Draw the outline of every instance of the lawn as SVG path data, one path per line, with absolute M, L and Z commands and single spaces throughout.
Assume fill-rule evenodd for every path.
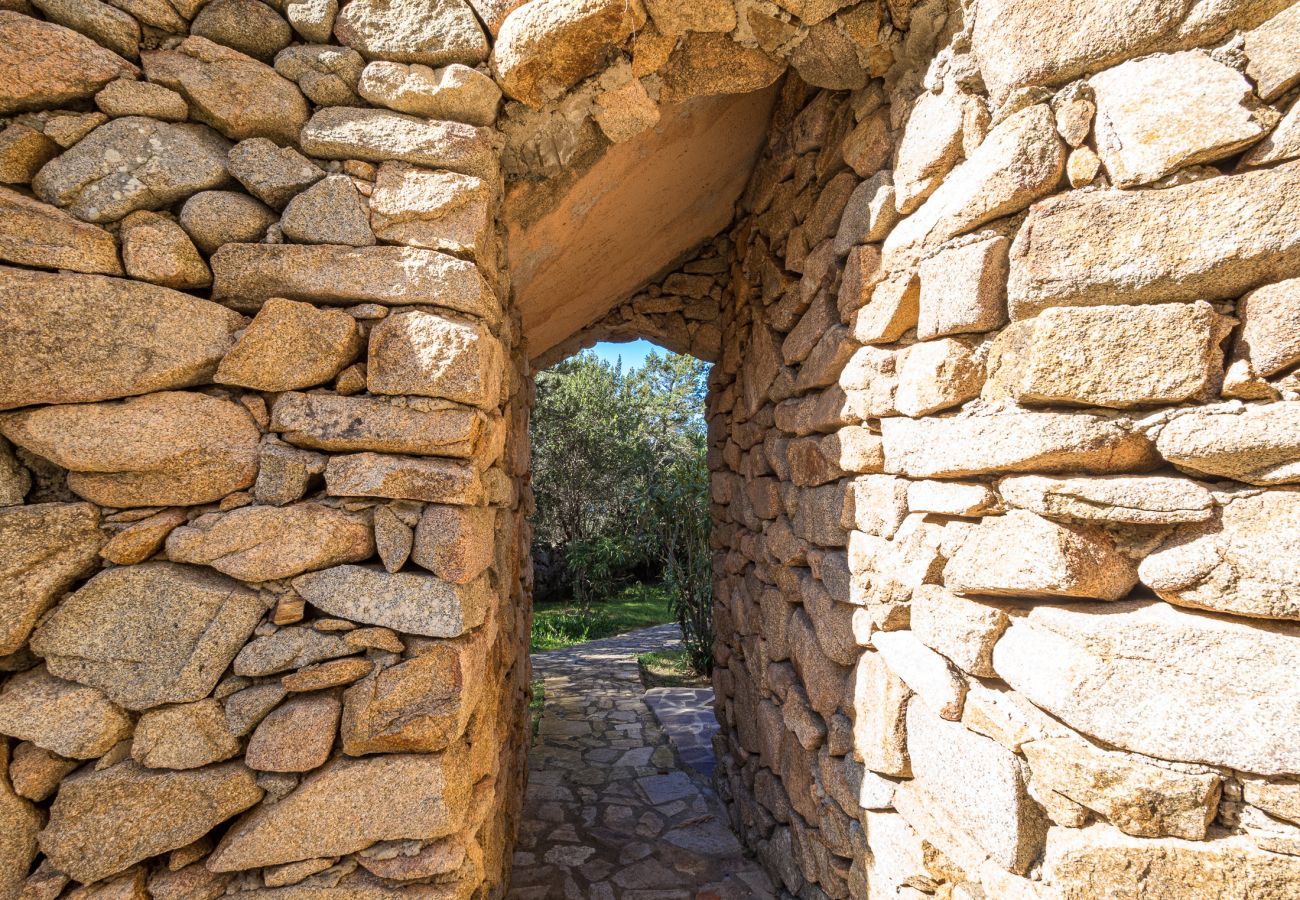
M 688 652 L 685 648 L 675 650 L 653 651 L 639 655 L 637 659 L 642 683 L 646 689 L 661 687 L 707 687 L 711 685 L 711 678 L 697 672 L 691 663 Z
M 581 610 L 565 602 L 535 605 L 530 649 L 534 652 L 561 649 L 572 645 L 615 635 L 642 628 L 673 622 L 670 594 L 663 588 L 655 585 L 635 584 L 623 589 L 608 601 L 594 605 L 589 615 L 584 616 Z

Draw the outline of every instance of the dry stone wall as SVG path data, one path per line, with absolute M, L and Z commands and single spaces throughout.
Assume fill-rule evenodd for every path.
M 1284 799 L 1297 791 L 1296 691 L 1289 674 L 1300 658 L 1294 516 L 1296 382 L 1289 309 L 1300 267 L 1293 250 L 1299 145 L 1289 136 L 1300 105 L 1300 7 L 1285 3 L 1143 4 L 1144 17 L 1115 19 L 1077 5 L 978 1 L 963 8 L 922 3 L 912 10 L 913 36 L 933 35 L 934 46 L 905 44 L 896 68 L 854 92 L 822 90 L 789 75 L 732 235 L 737 257 L 709 404 L 717 582 L 719 777 L 738 830 L 789 892 L 801 897 L 1293 897 L 1300 884 L 1300 819 Z
M 430 2 L 0 0 L 0 759 L 0 898 L 471 898 L 504 894 L 527 757 L 530 363 L 502 247 L 505 177 L 563 190 L 573 170 L 654 128 L 665 105 L 780 86 L 766 147 L 728 232 L 578 331 L 556 354 L 605 338 L 644 336 L 715 361 L 709 399 L 716 583 L 718 780 L 740 834 L 793 897 L 1293 897 L 1300 882 L 1300 754 L 1297 750 L 1299 404 L 1300 6 L 1285 0 L 1066 4 L 1019 0 L 708 0 L 437 0 Z

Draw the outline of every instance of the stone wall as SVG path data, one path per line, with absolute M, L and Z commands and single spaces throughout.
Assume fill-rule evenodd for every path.
M 916 8 L 938 40 L 861 90 L 833 93 L 788 77 L 732 236 L 739 257 L 709 404 L 717 582 L 719 777 L 737 828 L 787 890 L 800 897 L 1290 897 L 1300 884 L 1296 666 L 1300 661 L 1296 445 L 1299 276 L 1300 124 L 1300 5 L 1233 2 L 1179 17 L 1186 4 L 1144 4 L 1152 22 L 1080 14 L 1077 5 L 980 1 L 965 11 Z
M 600 338 L 646 336 L 714 360 L 709 403 L 716 556 L 718 779 L 744 840 L 797 897 L 1141 897 L 1292 897 L 1300 880 L 1300 764 L 1293 670 L 1300 661 L 1298 330 L 1300 259 L 1300 7 L 1285 0 L 1157 0 L 1116 14 L 1108 3 L 785 0 L 531 0 L 347 1 L 0 0 L 0 727 L 0 898 L 495 897 L 504 894 L 526 763 L 530 340 L 506 253 L 505 180 L 530 185 L 530 217 L 562 211 L 576 173 L 617 152 L 633 160 L 673 108 L 752 91 L 729 115 L 777 106 L 732 226 L 672 272 L 648 271 L 626 301 L 576 314 L 558 355 Z

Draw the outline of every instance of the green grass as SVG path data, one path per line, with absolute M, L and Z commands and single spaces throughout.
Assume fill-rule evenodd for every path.
M 707 686 L 711 683 L 708 677 L 696 671 L 690 662 L 688 651 L 684 648 L 671 651 L 654 651 L 642 654 L 637 657 L 642 682 L 646 689 L 658 687 L 690 687 Z
M 542 679 L 531 682 L 531 699 L 529 703 L 531 722 L 531 733 L 533 740 L 537 738 L 545 700 L 545 683 Z
M 655 585 L 635 584 L 625 588 L 607 601 L 593 605 L 590 614 L 584 616 L 581 610 L 567 603 L 535 604 L 530 648 L 533 652 L 555 650 L 581 643 L 673 621 L 670 594 L 663 588 Z

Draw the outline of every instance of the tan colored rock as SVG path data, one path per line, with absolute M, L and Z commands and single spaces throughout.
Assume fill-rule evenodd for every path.
M 493 530 L 496 516 L 491 508 L 430 505 L 425 508 L 415 532 L 411 558 L 415 563 L 454 584 L 466 584 L 473 581 L 491 564 L 494 552 Z
M 767 87 L 780 76 L 784 68 L 780 62 L 761 49 L 745 47 L 733 41 L 728 35 L 715 33 L 690 33 L 682 37 L 660 74 L 663 82 L 660 98 L 662 102 L 675 103 L 703 96 L 749 93 Z
M 1183 0 L 1155 0 L 1124 8 L 1122 15 L 1106 0 L 1087 0 L 1085 4 L 1062 7 L 1040 2 L 1026 4 L 1013 0 L 983 0 L 971 20 L 973 50 L 994 103 L 1001 103 L 1014 89 L 1030 85 L 1057 85 L 1135 57 L 1158 51 L 1213 44 L 1237 28 L 1252 28 L 1285 6 L 1284 0 L 1232 0 L 1215 4 L 1188 3 Z
M 326 762 L 335 739 L 342 705 L 337 696 L 327 693 L 296 695 L 265 717 L 257 727 L 249 742 L 244 762 L 251 768 L 260 771 L 285 772 L 305 772 L 318 768 Z
M 977 100 L 951 88 L 941 93 L 924 92 L 914 103 L 904 125 L 895 152 L 895 164 L 893 172 L 897 211 L 905 215 L 912 213 L 933 192 L 962 157 L 962 127 L 967 105 Z
M 282 17 L 268 5 L 251 0 L 214 0 L 203 5 L 191 23 L 190 33 L 268 64 L 276 53 L 288 45 L 292 37 L 291 29 Z
M 181 208 L 178 221 L 201 251 L 209 255 L 226 243 L 259 242 L 269 226 L 277 221 L 275 213 L 253 197 L 234 191 L 204 191 L 190 197 Z
M 1034 319 L 1015 323 L 999 335 L 990 354 L 990 382 L 985 394 L 992 399 L 1008 394 L 1022 404 L 1074 404 L 1120 408 L 1213 399 L 1223 376 L 1222 344 L 1234 321 L 1218 315 L 1208 303 L 1143 305 L 1137 306 L 1058 307 L 1045 310 Z
M 373 670 L 375 663 L 370 660 L 356 657 L 334 660 L 307 667 L 281 677 L 281 685 L 290 693 L 300 693 L 325 690 L 350 684 L 363 678 Z
M 998 497 L 987 485 L 971 483 L 958 483 L 942 481 L 912 481 L 908 487 L 907 502 L 909 512 L 923 512 L 954 516 L 981 516 L 996 510 L 998 506 Z
M 647 0 L 646 5 L 650 18 L 661 34 L 677 37 L 690 32 L 730 32 L 736 27 L 737 19 L 735 9 L 731 0 L 704 0 L 700 2 L 688 2 L 684 0 Z
M 1048 822 L 1040 807 L 1028 796 L 1021 763 L 1016 755 L 991 740 L 970 731 L 959 723 L 943 721 L 922 703 L 911 702 L 907 712 L 908 748 L 912 763 L 913 784 L 934 804 L 931 812 L 975 844 L 1001 868 L 1023 875 L 1042 852 Z
M 470 408 L 427 398 L 340 397 L 327 394 L 289 392 L 278 397 L 272 408 L 272 428 L 293 444 L 314 449 L 342 452 L 366 450 L 466 458 L 476 453 L 485 428 L 482 414 Z
M 221 355 L 228 349 L 243 318 L 214 303 L 163 288 L 95 275 L 60 275 L 0 267 L 0 354 L 8 361 L 0 378 L 0 410 L 38 403 L 78 403 L 201 384 L 209 380 Z
M 1141 58 L 1109 69 L 1089 79 L 1097 107 L 1095 129 L 1097 149 L 1114 185 L 1128 187 L 1155 181 L 1179 169 L 1229 157 L 1258 140 L 1277 123 L 1277 113 L 1256 100 L 1250 84 L 1240 72 L 1216 61 L 1203 49 Z
M 1156 191 L 1069 192 L 1034 206 L 1012 245 L 1008 298 L 1012 319 L 1027 318 L 1050 306 L 1088 306 L 1234 298 L 1259 285 L 1293 275 L 1300 262 L 1300 237 L 1281 224 L 1300 214 L 1300 164 L 1286 164 L 1270 170 L 1210 179 Z
M 313 156 L 328 159 L 357 159 L 376 163 L 394 160 L 432 168 L 445 169 L 494 181 L 498 170 L 498 151 L 491 131 L 458 122 L 430 121 L 385 110 L 332 107 L 318 110 L 301 132 L 302 149 Z
M 854 705 L 854 758 L 860 760 L 869 770 L 890 775 L 911 776 L 907 751 L 905 715 L 907 702 L 913 693 L 885 663 L 877 652 L 862 653 L 854 671 L 853 701 Z
M 856 245 L 880 241 L 884 238 L 897 222 L 899 217 L 895 208 L 895 192 L 892 182 L 892 175 L 888 170 L 876 173 L 859 184 L 852 193 L 842 215 L 835 238 L 836 252 L 847 253 Z
M 912 706 L 922 702 L 929 710 L 947 720 L 956 721 L 960 720 L 965 697 L 968 689 L 965 679 L 947 660 L 920 642 L 914 633 L 909 630 L 895 631 L 875 631 L 869 641 L 884 662 L 919 698 Z
M 317 309 L 310 304 L 274 297 L 265 301 L 249 326 L 222 360 L 213 381 L 273 392 L 288 391 L 329 381 L 357 357 L 363 342 L 355 319 L 341 311 Z
M 63 680 L 50 674 L 43 665 L 10 677 L 0 692 L 0 733 L 31 742 L 44 749 L 71 759 L 92 759 L 105 753 L 120 741 L 130 739 L 133 725 L 127 713 L 95 688 Z
M 1076 730 L 1109 745 L 1161 759 L 1221 765 L 1265 775 L 1293 774 L 1300 765 L 1289 722 L 1297 688 L 1285 674 L 1300 650 L 1300 630 L 1291 624 L 1250 622 L 1189 612 L 1163 602 L 1035 607 L 1026 618 L 1015 620 L 994 650 L 994 669 L 1017 691 Z M 1208 653 L 1219 663 L 1205 666 Z
M 338 860 L 334 857 L 325 857 L 268 868 L 263 874 L 263 882 L 270 888 L 274 888 L 297 884 L 311 875 L 331 868 Z
M 978 241 L 942 251 L 922 261 L 919 266 L 920 286 L 917 337 L 923 340 L 959 333 L 992 331 L 1006 322 L 1005 288 L 1008 271 L 1007 253 L 1011 242 L 1006 237 L 995 234 Z
M 477 471 L 471 466 L 460 461 L 369 453 L 358 453 L 353 455 L 329 457 L 325 473 L 327 494 L 333 496 L 417 500 L 428 502 L 476 505 L 484 496 L 483 484 Z
M 21 650 L 37 621 L 77 580 L 94 572 L 97 554 L 104 541 L 99 528 L 99 513 L 92 505 L 80 503 L 50 503 L 0 507 L 0 657 Z
M 1300 157 L 1300 102 L 1294 102 L 1273 131 L 1246 154 L 1242 161 L 1243 167 L 1261 166 L 1293 159 Z M 4 135 L 0 135 L 1 143 Z
M 887 344 L 898 340 L 907 330 L 917 326 L 919 311 L 919 283 L 914 273 L 907 273 L 882 281 L 873 288 L 870 301 L 857 312 L 853 320 L 853 339 L 862 344 Z
M 937 585 L 926 584 L 917 588 L 912 595 L 910 623 L 912 631 L 921 643 L 945 657 L 964 672 L 981 677 L 996 677 L 992 664 L 993 647 L 1009 624 L 1008 614 L 997 603 L 959 596 Z
M 167 392 L 111 403 L 43 407 L 10 414 L 0 421 L 0 429 L 11 441 L 69 470 L 68 487 L 93 502 L 116 507 L 204 504 L 251 485 L 256 477 L 258 432 L 248 413 L 237 404 L 199 394 L 184 392 Z
M 1236 340 L 1235 356 L 1248 359 L 1253 372 L 1261 376 L 1270 376 L 1300 362 L 1300 279 L 1289 279 L 1252 291 L 1239 301 L 1236 312 L 1241 324 Z
M 132 59 L 138 57 L 141 34 L 140 24 L 126 12 L 98 0 L 40 0 L 34 5 L 48 19 L 87 37 L 121 56 Z
M 1276 99 L 1300 80 L 1300 69 L 1293 52 L 1295 42 L 1300 35 L 1300 13 L 1292 5 L 1283 8 L 1281 12 L 1244 34 L 1242 48 L 1247 60 L 1246 72 L 1255 83 L 1257 92 L 1262 99 L 1269 101 Z
M 1119 422 L 1089 413 L 1010 411 L 978 416 L 938 419 L 885 418 L 881 425 L 887 471 L 912 477 L 955 477 L 996 472 L 1054 472 L 1067 471 L 1106 473 L 1142 470 L 1153 466 L 1156 458 L 1150 441 Z
M 126 527 L 113 536 L 100 551 L 102 558 L 119 565 L 129 565 L 145 561 L 159 552 L 167 535 L 177 527 L 186 523 L 187 515 L 183 509 L 170 509 L 147 517 Z
M 287 695 L 287 691 L 277 681 L 252 686 L 236 692 L 224 700 L 224 709 L 227 727 L 232 734 L 241 737 L 247 736 Z
M 391 243 L 442 251 L 474 259 L 492 260 L 492 191 L 482 179 L 450 172 L 427 171 L 399 162 L 387 162 L 380 166 L 370 204 L 371 224 L 377 237 Z
M 887 110 L 877 109 L 865 116 L 844 139 L 841 154 L 846 164 L 861 178 L 872 178 L 888 166 L 893 148 L 890 121 Z
M 261 201 L 277 209 L 283 208 L 292 197 L 324 176 L 324 172 L 311 161 L 291 147 L 278 147 L 268 138 L 253 138 L 240 142 L 228 152 L 229 173 Z
M 39 198 L 68 210 L 72 215 L 89 222 L 103 223 L 118 220 L 134 210 L 165 208 L 199 191 L 221 187 L 227 182 L 226 157 L 230 145 L 218 133 L 202 125 L 165 123 L 135 115 L 107 121 L 70 149 L 44 166 L 33 180 L 32 187 Z
M 325 305 L 426 303 L 491 319 L 498 315 L 498 302 L 490 287 L 473 264 L 436 251 L 403 247 L 338 247 L 322 245 L 299 245 L 229 244 L 218 250 L 211 260 L 214 276 L 213 298 L 255 308 L 271 296 Z
M 435 70 L 423 65 L 380 61 L 367 64 L 361 76 L 357 91 L 371 103 L 401 112 L 433 119 L 462 122 L 477 126 L 491 126 L 494 122 L 502 91 L 491 78 L 478 70 L 456 63 Z
M 905 354 L 900 368 L 896 402 L 898 411 L 908 416 L 917 417 L 955 406 L 977 397 L 984 382 L 984 365 L 975 340 L 959 338 L 941 338 L 912 345 Z
M 24 110 L 57 107 L 71 101 L 90 97 L 110 81 L 121 76 L 134 76 L 138 70 L 129 62 L 71 29 L 5 9 L 0 11 L 0 43 L 7 49 L 0 67 L 0 116 Z
M 503 346 L 484 327 L 417 310 L 412 310 L 387 317 L 371 330 L 366 380 L 370 391 L 377 394 L 410 394 L 435 397 L 491 409 L 497 406 L 503 360 Z
M 1243 796 L 1245 801 L 1275 817 L 1295 823 L 1300 817 L 1300 784 L 1293 782 L 1280 783 L 1261 779 L 1245 779 L 1243 785 Z M 15 765 L 18 758 L 17 749 L 15 755 Z
M 1101 169 L 1101 158 L 1091 148 L 1083 147 L 1071 151 L 1067 162 L 1067 179 L 1071 187 L 1078 188 L 1084 187 L 1093 183 Z
M 9 770 L 9 777 L 15 793 L 22 797 L 38 802 L 45 801 L 55 793 L 61 780 L 81 765 L 78 760 L 67 759 L 24 740 L 13 747 Z
M 352 757 L 385 752 L 428 752 L 444 750 L 463 734 L 483 692 L 491 636 L 478 632 L 454 641 L 427 641 L 416 647 L 411 658 L 376 672 L 346 690 L 341 730 L 344 752 Z
M 1175 896 L 1187 892 L 1189 873 L 1194 873 L 1196 890 L 1208 896 L 1279 900 L 1288 897 L 1300 872 L 1300 858 L 1260 850 L 1247 836 L 1216 837 L 1207 841 L 1190 841 L 1177 838 L 1149 839 L 1133 838 L 1105 824 L 1095 824 L 1083 830 L 1053 829 L 1047 843 L 1044 876 L 1064 900 L 1081 900 L 1100 895 L 1116 897 Z
M 59 153 L 60 148 L 57 143 L 39 131 L 26 125 L 15 123 L 0 131 L 0 184 L 29 184 L 42 166 Z
M 56 207 L 36 201 L 14 191 L 0 188 L 0 259 L 20 265 L 69 270 L 94 274 L 121 275 L 124 271 L 118 259 L 116 242 L 111 234 L 96 226 L 81 222 Z
M 400 570 L 410 557 L 414 540 L 414 533 L 412 528 L 403 522 L 389 506 L 376 506 L 373 510 L 374 537 L 377 552 L 386 571 L 391 573 Z
M 1110 536 L 1095 526 L 1053 522 L 1024 510 L 1011 510 L 1002 517 L 985 517 L 970 533 L 944 569 L 944 583 L 953 590 L 964 593 L 1020 597 L 1064 597 L 1117 600 L 1125 596 L 1137 582 L 1136 564 L 1117 550 Z
M 356 247 L 371 246 L 377 242 L 370 226 L 367 203 L 348 175 L 328 175 L 288 201 L 280 221 L 281 231 L 287 240 L 298 243 L 343 245 Z
M 1193 409 L 1164 425 L 1156 436 L 1156 446 L 1162 456 L 1176 467 L 1197 475 L 1232 479 L 1258 485 L 1286 484 L 1300 480 L 1300 467 L 1297 463 L 1297 453 L 1300 446 L 1300 407 L 1287 402 L 1248 405 L 1230 404 Z
M 415 9 L 393 0 L 353 0 L 343 5 L 336 21 L 334 31 L 339 42 L 358 51 L 367 58 L 439 66 L 454 62 L 472 66 L 485 61 L 488 55 L 487 41 L 470 7 L 462 0 L 440 0 Z
M 1300 493 L 1293 487 L 1262 492 L 1245 492 L 1228 498 L 1211 520 L 1177 528 L 1163 546 L 1142 561 L 1139 572 L 1143 582 L 1162 598 L 1177 605 L 1245 616 L 1300 620 L 1300 573 L 1290 549 L 1300 537 Z
M 175 870 L 166 868 L 155 870 L 150 876 L 147 883 L 147 889 L 152 900 L 218 900 L 225 892 L 231 876 L 209 872 L 203 862 L 196 862 Z
M 281 579 L 343 563 L 364 561 L 375 552 L 370 527 L 360 517 L 314 503 L 297 503 L 285 506 L 247 506 L 225 513 L 207 514 L 172 532 L 167 540 L 168 557 L 175 562 L 208 565 L 226 574 L 244 581 L 255 582 Z
M 1031 475 L 1005 477 L 999 484 L 999 492 L 1007 505 L 1027 509 L 1042 516 L 1069 520 L 1154 525 L 1205 521 L 1214 515 L 1214 499 L 1205 487 L 1188 479 L 1163 476 L 1052 477 Z
M 357 651 L 340 636 L 305 627 L 287 627 L 252 641 L 241 649 L 233 664 L 235 675 L 249 677 L 263 677 L 291 669 L 296 669 L 331 659 L 350 655 Z
M 916 212 L 901 222 L 884 242 L 885 258 L 908 259 L 917 247 L 932 246 L 993 220 L 1016 213 L 1055 190 L 1064 172 L 1066 157 L 1065 146 L 1056 133 L 1053 113 L 1048 105 L 1039 103 L 1019 111 L 996 126 L 974 152 L 952 172 Z
M 290 447 L 272 436 L 266 436 L 260 446 L 258 476 L 253 488 L 253 495 L 258 502 L 274 505 L 283 505 L 303 498 L 314 480 L 322 477 L 326 466 L 325 455 Z
M 195 701 L 207 696 L 259 620 L 265 607 L 254 592 L 215 572 L 169 563 L 156 562 L 105 570 L 61 603 L 32 635 L 32 650 L 45 658 L 50 673 L 98 688 L 126 709 L 141 710 L 164 704 Z
M 532 107 L 538 107 L 559 96 L 581 79 L 596 72 L 603 62 L 609 49 L 620 45 L 646 23 L 646 14 L 639 0 L 627 3 L 622 0 L 543 0 L 543 2 L 524 4 L 506 17 L 497 35 L 492 57 L 493 75 L 506 94 Z
M 276 55 L 274 65 L 276 72 L 294 82 L 309 100 L 319 106 L 361 106 L 361 99 L 357 93 L 357 87 L 365 62 L 361 55 L 352 50 L 327 44 L 313 44 L 285 48 Z M 299 9 L 324 5 L 333 0 L 312 0 L 311 3 L 289 4 Z
M 211 126 L 233 140 L 262 137 L 284 144 L 296 142 L 299 131 L 308 120 L 309 106 L 296 85 L 276 73 L 272 68 L 236 50 L 222 46 L 196 34 L 183 40 L 175 49 L 142 52 L 142 60 L 148 80 L 179 92 L 189 104 L 192 117 Z
M 456 832 L 462 827 L 471 791 L 463 752 L 434 754 L 401 754 L 376 756 L 363 759 L 337 758 L 307 777 L 294 792 L 274 804 L 262 806 L 228 832 L 206 864 L 213 872 L 235 871 L 330 855 L 345 855 L 384 840 L 428 840 Z
M 85 884 L 106 877 L 142 860 L 191 843 L 222 822 L 258 802 L 264 792 L 255 785 L 252 773 L 237 761 L 188 771 L 150 771 L 129 760 L 100 771 L 84 770 L 64 781 L 51 809 L 50 822 L 40 836 L 40 848 L 55 867 Z
M 175 289 L 195 289 L 208 286 L 211 282 L 211 273 L 187 234 L 174 220 L 163 215 L 146 211 L 137 211 L 127 216 L 121 224 L 122 255 L 127 274 L 134 279 Z
M 24 882 L 38 852 L 37 837 L 43 822 L 42 813 L 33 805 L 15 794 L 10 785 L 9 747 L 7 741 L 0 745 L 0 814 L 7 826 L 0 833 L 0 892 L 4 897 L 22 898 L 24 893 Z
M 387 573 L 375 568 L 346 565 L 300 576 L 294 580 L 294 587 L 309 603 L 327 613 L 359 622 L 387 627 L 397 631 L 434 637 L 455 637 L 481 624 L 493 595 L 485 577 L 466 585 L 455 585 L 430 575 L 412 572 Z
M 108 121 L 108 117 L 101 112 L 80 112 L 59 110 L 50 112 L 44 117 L 28 121 L 39 121 L 41 129 L 46 136 L 51 138 L 63 149 L 69 149 L 86 137 L 94 130 Z
M 1222 778 L 1209 772 L 1197 774 L 1159 766 L 1131 755 L 1106 751 L 1082 739 L 1060 737 L 1035 740 L 1025 743 L 1022 750 L 1032 768 L 1034 785 L 1040 784 L 1098 813 L 1126 833 L 1141 837 L 1178 837 L 1190 840 L 1205 840 L 1209 824 L 1217 810 Z
M 189 116 L 188 107 L 183 97 L 164 86 L 147 82 L 120 79 L 110 83 L 95 95 L 96 106 L 109 117 L 133 116 L 143 116 L 170 122 L 184 122 Z
M 141 765 L 151 769 L 194 769 L 227 759 L 239 753 L 241 745 L 237 737 L 230 732 L 222 706 L 218 701 L 209 698 L 190 703 L 165 706 L 146 711 L 138 720 L 131 748 L 132 758 Z

